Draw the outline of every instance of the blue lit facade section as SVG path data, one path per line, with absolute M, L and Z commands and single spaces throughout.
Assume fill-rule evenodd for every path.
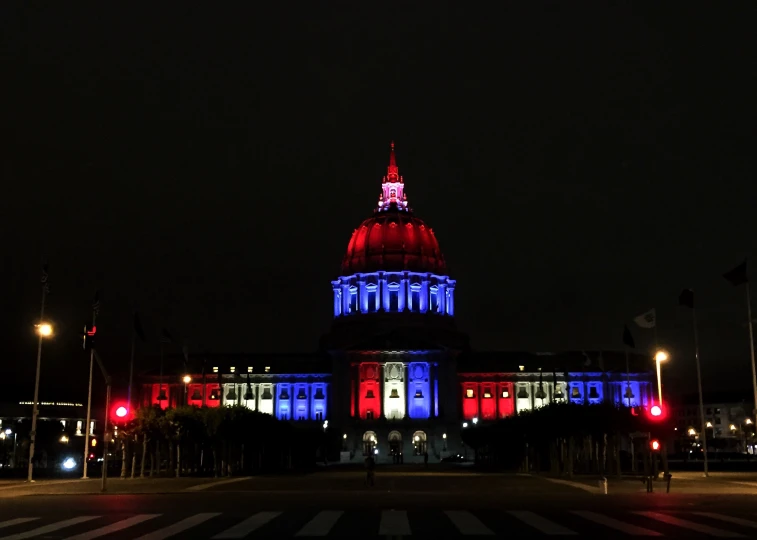
M 431 413 L 431 402 L 430 367 L 428 362 L 412 362 L 408 364 L 408 393 L 407 397 L 408 403 L 408 414 L 410 418 L 417 419 L 426 419 L 430 417 Z
M 439 399 L 438 380 L 435 378 L 433 382 L 434 386 L 434 415 L 435 417 L 439 417 Z
M 602 373 L 590 373 L 569 373 L 571 381 L 568 384 L 568 398 L 571 403 L 580 404 L 598 404 L 604 401 L 604 383 L 602 379 Z
M 645 407 L 650 405 L 649 397 L 650 393 L 650 383 L 637 380 L 644 376 L 640 374 L 631 374 L 631 380 L 614 382 L 610 383 L 613 401 L 617 406 L 634 407 Z
M 327 419 L 327 405 L 328 383 L 322 382 L 296 382 L 278 382 L 273 385 L 275 398 L 274 415 L 280 420 L 309 421 L 322 421 Z M 306 378 L 306 374 L 296 376 Z
M 292 385 L 289 383 L 279 383 L 275 385 L 275 416 L 280 420 L 291 420 L 292 404 L 291 394 L 292 392 Z
M 310 383 L 311 396 L 310 400 L 311 406 L 311 419 L 318 421 L 326 421 L 328 412 L 327 407 L 328 383 L 319 383 Z
M 334 317 L 352 316 L 365 313 L 388 312 L 432 313 L 443 316 L 454 316 L 454 296 L 456 281 L 444 276 L 429 273 L 403 272 L 379 272 L 355 274 L 332 281 Z

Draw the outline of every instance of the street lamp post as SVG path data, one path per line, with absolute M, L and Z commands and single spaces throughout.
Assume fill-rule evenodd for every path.
M 656 369 L 657 375 L 658 397 L 658 403 L 661 408 L 663 404 L 662 393 L 661 370 L 661 363 L 666 361 L 670 358 L 667 352 L 663 350 L 658 350 L 655 355 Z
M 33 482 L 33 460 L 35 451 L 36 433 L 37 417 L 38 419 L 40 373 L 41 367 L 42 339 L 52 335 L 52 326 L 47 323 L 41 322 L 37 325 L 38 341 L 37 359 L 36 366 L 35 385 L 33 402 L 32 423 L 30 437 L 28 472 L 27 482 Z M 43 285 L 40 320 L 44 318 L 44 308 L 47 288 Z

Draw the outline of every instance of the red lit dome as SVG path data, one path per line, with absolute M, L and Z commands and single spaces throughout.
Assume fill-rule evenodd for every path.
M 432 230 L 422 220 L 415 217 L 407 211 L 394 207 L 376 213 L 373 217 L 366 219 L 352 235 L 341 267 L 342 275 L 380 271 L 399 271 L 403 270 L 446 274 L 446 265 L 437 240 Z

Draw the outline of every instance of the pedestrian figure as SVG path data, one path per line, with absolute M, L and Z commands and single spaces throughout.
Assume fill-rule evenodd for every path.
M 366 471 L 367 476 L 366 481 L 368 486 L 373 487 L 375 483 L 375 461 L 372 455 L 370 455 L 365 459 Z

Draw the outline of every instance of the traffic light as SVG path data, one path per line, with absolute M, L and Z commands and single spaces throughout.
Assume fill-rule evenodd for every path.
M 659 451 L 661 447 L 660 441 L 656 439 L 652 439 L 651 441 L 650 439 L 650 449 L 653 451 Z
M 122 427 L 130 421 L 132 420 L 132 414 L 130 409 L 128 403 L 124 402 L 118 402 L 114 404 L 111 410 L 110 419 L 113 425 Z
M 96 325 L 85 324 L 84 328 L 83 337 L 83 350 L 90 350 L 94 348 L 96 333 Z
M 660 405 L 654 405 L 648 409 L 648 415 L 649 419 L 655 422 L 661 421 L 665 419 L 666 413 L 665 409 Z

